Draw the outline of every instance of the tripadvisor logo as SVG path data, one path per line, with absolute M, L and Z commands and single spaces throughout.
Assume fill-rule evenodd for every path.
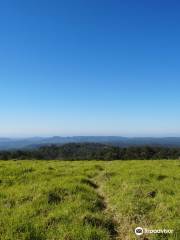
M 135 234 L 139 236 L 143 234 L 172 234 L 174 230 L 170 229 L 153 229 L 153 230 L 145 228 L 144 229 L 140 227 L 137 227 L 135 230 Z
M 135 230 L 135 234 L 139 236 L 143 234 L 143 228 L 139 227 L 138 226 Z

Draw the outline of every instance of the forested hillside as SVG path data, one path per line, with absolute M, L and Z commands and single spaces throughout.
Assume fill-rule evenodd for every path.
M 36 149 L 30 150 L 20 150 L 4 151 L 0 151 L 0 160 L 19 159 L 37 159 L 48 160 L 52 159 L 67 160 L 90 160 L 94 159 L 105 160 L 114 160 L 143 159 L 179 159 L 180 155 L 180 148 L 160 147 L 147 146 L 129 147 L 122 148 L 109 145 L 100 144 L 96 143 L 68 143 L 70 144 L 58 145 L 53 145 L 43 146 Z

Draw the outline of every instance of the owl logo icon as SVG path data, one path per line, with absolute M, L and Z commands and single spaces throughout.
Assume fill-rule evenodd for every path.
M 138 226 L 135 230 L 135 234 L 139 236 L 143 234 L 143 228 L 139 227 Z

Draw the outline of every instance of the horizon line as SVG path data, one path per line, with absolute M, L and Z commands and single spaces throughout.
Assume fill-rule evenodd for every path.
M 43 136 L 37 135 L 39 136 L 33 135 L 35 136 L 15 136 L 17 137 L 13 136 L 0 136 L 1 141 L 3 139 L 24 139 L 41 138 L 73 138 L 82 137 L 80 138 L 87 137 L 97 137 L 95 138 L 102 137 L 106 137 L 123 138 L 180 138 L 180 135 L 178 136 L 173 135 L 169 136 L 168 135 L 162 136 L 153 136 L 151 135 L 147 136 L 149 135 L 139 136 L 133 136 L 117 135 L 53 135 Z

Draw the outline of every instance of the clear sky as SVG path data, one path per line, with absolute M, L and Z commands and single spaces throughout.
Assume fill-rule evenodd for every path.
M 0 136 L 21 136 L 80 135 L 111 135 L 134 136 L 180 136 L 180 1 L 153 0 L 149 1 L 141 0 L 92 0 L 88 1 L 82 0 L 5 0 L 0 2 Z

